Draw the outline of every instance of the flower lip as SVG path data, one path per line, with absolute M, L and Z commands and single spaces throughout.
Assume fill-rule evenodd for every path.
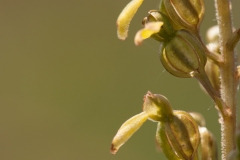
M 147 119 L 148 118 L 148 114 L 146 112 L 142 112 L 132 117 L 123 123 L 123 124 L 119 129 L 117 133 L 114 137 L 112 141 L 110 152 L 110 153 L 115 154 L 122 145 L 138 130 L 143 124 Z
M 117 20 L 117 30 L 118 38 L 122 40 L 125 40 L 127 38 L 129 25 L 133 17 L 137 11 L 138 9 L 141 5 L 143 1 L 144 0 L 133 0 L 127 4 L 120 14 Z

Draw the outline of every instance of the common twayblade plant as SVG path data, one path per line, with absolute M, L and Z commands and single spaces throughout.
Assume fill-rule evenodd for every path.
M 149 11 L 147 16 L 142 20 L 143 28 L 136 33 L 134 41 L 135 45 L 140 45 L 146 38 L 152 38 L 159 42 L 160 46 L 160 60 L 165 69 L 171 74 L 176 77 L 185 78 L 194 78 L 199 82 L 201 87 L 212 99 L 215 103 L 216 110 L 219 114 L 219 122 L 221 126 L 221 160 L 240 160 L 240 127 L 236 128 L 237 99 L 236 95 L 240 76 L 240 66 L 238 66 L 237 57 L 234 50 L 240 38 L 240 29 L 233 31 L 232 26 L 230 0 L 215 0 L 216 14 L 218 25 L 209 29 L 207 33 L 207 46 L 203 43 L 199 31 L 205 10 L 203 0 L 161 0 L 158 9 Z M 172 109 L 170 103 L 167 98 L 160 94 L 154 94 L 148 91 L 144 98 L 143 111 L 124 122 L 113 139 L 110 152 L 114 155 L 118 150 L 141 126 L 147 119 L 157 123 L 156 140 L 166 157 L 170 160 L 218 160 L 218 150 L 214 136 L 205 126 L 205 121 L 203 117 L 200 113 L 190 113 L 183 111 Z M 144 0 L 131 0 L 120 14 L 117 20 L 117 30 L 118 38 L 122 40 L 127 39 L 128 30 L 131 20 Z

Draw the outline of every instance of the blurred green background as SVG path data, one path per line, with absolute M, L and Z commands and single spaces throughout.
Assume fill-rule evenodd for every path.
M 127 119 L 141 111 L 143 100 L 143 96 L 148 90 L 154 93 L 160 93 L 168 97 L 174 109 L 202 112 L 207 120 L 207 126 L 216 136 L 219 141 L 220 135 L 220 128 L 218 122 L 218 117 L 211 99 L 201 91 L 195 79 L 183 79 L 174 77 L 165 71 L 158 58 L 159 44 L 153 40 L 147 40 L 139 47 L 135 47 L 133 40 L 135 33 L 142 27 L 141 22 L 149 10 L 158 8 L 159 0 L 146 1 L 132 21 L 128 39 L 123 42 L 117 39 L 116 32 L 116 19 L 123 8 L 130 0 L 124 0 L 120 1 L 116 0 L 92 1 L 82 0 L 20 0 L 1 0 L 0 5 L 0 17 L 1 21 L 0 30 L 0 154 L 0 160 L 143 160 L 152 160 L 165 159 L 164 155 L 156 149 L 155 138 L 156 124 L 149 121 L 113 156 L 109 152 L 111 141 L 121 124 Z M 205 30 L 216 23 L 213 1 L 206 0 L 206 14 L 201 28 L 202 36 L 205 37 Z M 234 24 L 237 29 L 240 25 L 238 14 L 240 2 L 233 0 Z

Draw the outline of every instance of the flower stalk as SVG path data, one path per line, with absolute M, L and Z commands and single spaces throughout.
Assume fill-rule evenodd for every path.
M 235 138 L 236 124 L 236 109 L 237 99 L 236 95 L 237 91 L 236 71 L 236 60 L 233 49 L 227 46 L 229 38 L 232 36 L 232 25 L 230 5 L 230 0 L 215 0 L 216 14 L 218 22 L 219 30 L 219 36 L 220 50 L 223 61 L 219 67 L 220 69 L 221 91 L 221 97 L 227 106 L 230 108 L 228 116 L 221 117 L 221 141 L 222 155 L 222 159 L 225 160 L 227 156 L 236 146 Z

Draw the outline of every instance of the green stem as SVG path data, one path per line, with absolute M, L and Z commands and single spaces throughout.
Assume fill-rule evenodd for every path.
M 235 70 L 235 66 L 236 60 L 234 56 L 234 52 L 226 45 L 228 40 L 232 35 L 232 24 L 230 7 L 230 0 L 215 0 L 215 5 L 217 13 L 216 15 L 218 22 L 220 34 L 219 32 L 219 38 L 221 49 L 221 56 L 222 54 L 223 61 L 219 67 L 220 67 L 221 90 L 221 97 L 225 103 L 230 108 L 227 115 L 222 117 L 220 117 L 221 129 L 221 143 L 222 155 L 222 159 L 225 160 L 230 151 L 234 149 L 236 145 L 235 139 L 236 123 L 236 100 L 237 84 Z
M 227 111 L 230 109 L 226 106 L 226 105 L 221 98 L 219 93 L 214 89 L 209 79 L 204 70 L 200 71 L 200 72 L 195 74 L 194 76 L 202 85 L 210 96 L 214 101 L 216 105 L 216 107 L 219 111 L 220 112 L 222 117 L 226 117 L 228 113 Z

